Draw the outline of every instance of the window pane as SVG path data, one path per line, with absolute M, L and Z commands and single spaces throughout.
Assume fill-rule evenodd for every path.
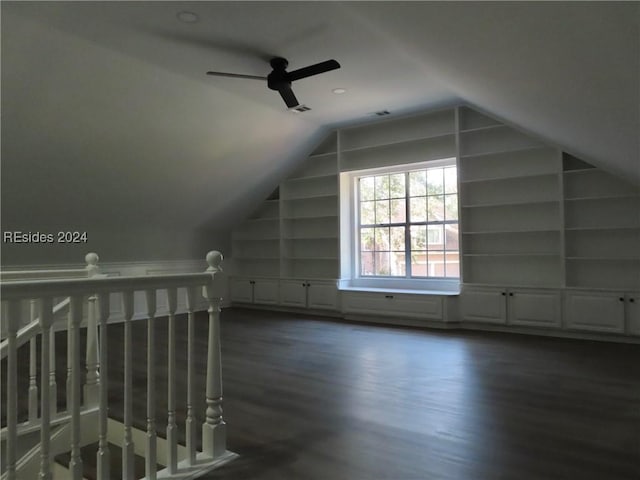
M 388 199 L 389 197 L 389 175 L 384 175 L 380 176 L 375 176 L 375 200 Z
M 390 200 L 390 209 L 391 207 L 390 215 L 391 223 L 404 223 L 406 220 L 406 201 L 403 197 L 403 199 Z
M 361 202 L 360 207 L 360 225 L 370 225 L 375 224 L 375 211 L 374 206 L 375 202 L 371 201 L 367 201 L 365 202 Z
M 360 275 L 374 275 L 374 252 L 361 252 L 360 271 Z
M 424 225 L 411 226 L 410 235 L 411 233 L 411 250 L 422 250 L 426 249 L 426 226 Z
M 427 271 L 429 276 L 441 277 L 445 277 L 445 270 L 444 251 L 432 251 L 430 250 L 427 257 L 428 261 Z
M 406 276 L 405 252 L 391 252 L 391 256 L 390 273 L 391 276 Z
M 386 276 L 390 275 L 390 252 L 375 252 L 375 275 L 381 275 Z
M 374 228 L 362 228 L 360 231 L 360 249 L 363 251 L 372 251 L 374 248 Z
M 441 194 L 444 192 L 443 173 L 443 169 L 439 168 L 435 169 L 431 169 L 427 170 L 427 194 L 432 195 L 437 194 Z
M 374 200 L 374 177 L 362 177 L 360 180 L 360 201 Z
M 427 203 L 428 216 L 427 220 L 430 222 L 437 221 L 444 221 L 445 217 L 444 206 L 444 196 L 429 196 Z
M 443 225 L 427 225 L 427 242 L 430 250 L 434 248 L 443 248 L 444 246 Z
M 427 220 L 426 201 L 426 197 L 411 197 L 410 200 L 410 220 L 412 223 L 419 222 L 423 222 Z
M 427 276 L 427 263 L 426 265 L 427 251 L 411 251 L 411 272 L 412 276 L 417 276 L 422 277 Z
M 447 224 L 445 227 L 445 233 L 446 237 L 445 248 L 448 250 L 459 250 L 459 245 L 458 224 Z
M 401 173 L 397 174 L 390 175 L 390 198 L 405 198 L 405 173 Z
M 459 258 L 459 254 L 456 250 L 456 252 L 447 252 L 446 260 L 445 271 L 447 277 L 460 277 Z
M 444 169 L 444 193 L 457 193 L 457 167 L 448 167 Z
M 390 246 L 389 237 L 389 227 L 384 227 L 382 228 L 375 228 L 375 251 L 388 251 Z
M 457 195 L 455 194 L 445 195 L 445 220 L 457 220 L 458 216 Z
M 390 216 L 389 215 L 389 200 L 383 200 L 381 201 L 379 200 L 375 202 L 375 224 L 388 224 Z
M 405 247 L 405 227 L 390 227 L 390 249 L 397 251 L 403 251 L 404 253 Z
M 410 196 L 421 196 L 426 194 L 426 170 L 419 171 L 409 172 L 409 180 Z

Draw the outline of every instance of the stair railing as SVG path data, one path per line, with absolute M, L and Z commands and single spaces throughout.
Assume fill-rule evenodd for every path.
M 225 283 L 221 269 L 222 255 L 213 250 L 205 256 L 209 266 L 204 273 L 99 278 L 95 275 L 84 279 L 58 279 L 34 281 L 13 281 L 0 283 L 2 299 L 6 303 L 7 347 L 7 404 L 5 472 L 1 478 L 11 480 L 19 478 L 17 451 L 17 353 L 19 325 L 25 300 L 31 301 L 30 305 L 37 310 L 37 321 L 41 338 L 40 372 L 51 372 L 52 347 L 51 342 L 54 313 L 54 298 L 69 297 L 69 322 L 67 399 L 70 428 L 70 472 L 73 479 L 82 479 L 81 441 L 82 411 L 92 407 L 98 409 L 97 436 L 97 475 L 100 480 L 110 480 L 108 434 L 108 360 L 107 329 L 114 326 L 109 324 L 111 295 L 122 294 L 124 315 L 124 425 L 122 443 L 122 479 L 134 479 L 134 446 L 132 418 L 132 354 L 134 346 L 132 335 L 132 321 L 134 317 L 134 292 L 142 292 L 146 300 L 147 342 L 147 396 L 145 466 L 145 478 L 193 478 L 234 458 L 236 454 L 226 451 L 226 426 L 222 416 L 222 387 L 220 345 L 220 305 Z M 155 320 L 158 291 L 167 291 L 169 314 L 167 445 L 166 469 L 157 472 L 157 448 L 155 397 Z M 176 367 L 175 362 L 175 320 L 178 287 L 186 290 L 188 340 L 187 353 L 187 406 L 185 427 L 187 457 L 180 462 L 178 456 L 175 402 Z M 194 393 L 195 331 L 194 319 L 199 287 L 207 301 L 209 318 L 205 405 L 205 421 L 202 427 L 202 452 L 196 452 L 196 401 Z M 52 390 L 49 376 L 43 373 L 40 377 L 40 464 L 38 478 L 50 480 L 53 458 L 51 451 Z M 88 343 L 86 364 L 88 368 L 85 390 L 86 403 L 81 403 L 80 327 L 85 299 L 88 300 L 88 338 L 94 323 L 99 333 Z

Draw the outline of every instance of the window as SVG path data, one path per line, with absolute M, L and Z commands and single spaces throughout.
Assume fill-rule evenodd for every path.
M 429 278 L 456 279 L 460 277 L 459 256 L 457 171 L 454 158 L 409 167 L 359 172 L 353 173 L 355 205 L 356 276 L 362 278 L 403 278 L 412 279 Z

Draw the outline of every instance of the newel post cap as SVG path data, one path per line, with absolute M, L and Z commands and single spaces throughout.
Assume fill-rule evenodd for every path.
M 207 253 L 206 258 L 207 264 L 210 266 L 207 268 L 207 272 L 222 272 L 221 264 L 223 260 L 223 256 L 221 252 L 213 250 Z
M 91 253 L 86 254 L 85 259 L 86 264 L 87 264 L 86 268 L 89 277 L 93 276 L 99 273 L 99 268 L 98 264 L 99 258 L 98 254 L 93 252 L 89 252 Z

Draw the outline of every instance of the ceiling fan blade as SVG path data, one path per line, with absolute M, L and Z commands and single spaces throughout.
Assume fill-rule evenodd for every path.
M 288 108 L 292 108 L 299 105 L 298 101 L 290 86 L 284 86 L 278 90 L 281 96 Z
M 209 71 L 205 73 L 208 75 L 235 78 L 253 79 L 258 80 L 267 80 L 267 77 L 250 75 L 239 74 L 220 72 Z
M 327 61 L 316 64 L 298 69 L 287 73 L 287 78 L 289 81 L 293 81 L 337 69 L 341 67 L 337 61 L 332 59 Z

